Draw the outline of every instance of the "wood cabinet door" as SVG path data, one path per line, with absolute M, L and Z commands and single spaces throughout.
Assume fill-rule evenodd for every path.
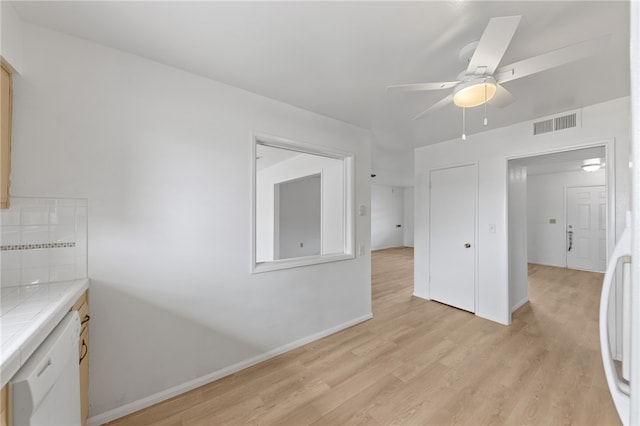
M 89 371 L 89 332 L 88 327 L 85 327 L 80 336 L 80 360 L 79 364 L 80 374 L 80 388 L 81 410 L 81 417 L 82 425 L 85 426 L 88 416 L 88 409 L 89 405 L 88 401 Z
M 11 126 L 12 104 L 12 80 L 11 73 L 3 64 L 1 67 L 0 106 L 0 116 L 1 114 L 0 127 L 0 208 L 9 208 L 9 203 L 10 168 L 11 162 Z

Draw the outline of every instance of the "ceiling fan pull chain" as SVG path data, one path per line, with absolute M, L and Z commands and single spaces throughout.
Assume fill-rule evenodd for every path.
M 485 117 L 484 118 L 484 126 L 487 126 L 488 122 L 487 113 L 487 85 L 485 81 L 485 87 L 484 85 L 485 93 L 484 112 Z
M 466 125 L 466 119 L 465 115 L 466 108 L 463 107 L 462 110 L 462 139 L 463 141 L 466 140 L 466 135 L 465 131 Z

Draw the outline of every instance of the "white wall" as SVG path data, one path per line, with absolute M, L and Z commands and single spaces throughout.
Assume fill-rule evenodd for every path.
M 22 73 L 22 48 L 22 29 L 23 25 L 12 4 L 7 1 L 0 1 L 0 54 L 5 60 L 12 67 L 14 72 Z
M 479 202 L 478 223 L 479 227 L 478 302 L 477 315 L 506 324 L 510 322 L 510 307 L 508 283 L 507 224 L 506 206 L 507 176 L 507 158 L 532 155 L 615 139 L 616 189 L 615 232 L 618 237 L 624 227 L 624 212 L 630 207 L 629 138 L 630 103 L 628 97 L 615 100 L 582 109 L 582 127 L 535 136 L 532 135 L 532 121 L 467 136 L 467 141 L 453 140 L 417 149 L 415 153 L 415 190 L 416 198 L 415 235 L 415 295 L 428 299 L 429 253 L 429 213 L 428 182 L 429 170 L 464 163 L 477 161 L 479 166 Z M 489 233 L 489 224 L 496 224 L 496 233 Z
M 251 275 L 250 271 L 251 131 L 255 130 L 273 135 L 355 153 L 355 205 L 369 205 L 370 141 L 368 131 L 119 51 L 37 27 L 24 26 L 23 74 L 15 80 L 12 194 L 17 195 L 87 198 L 89 207 L 88 241 L 91 313 L 90 410 L 94 422 L 103 422 L 181 391 L 341 327 L 363 320 L 371 316 L 370 261 L 369 253 L 351 260 Z M 370 246 L 370 219 L 356 216 L 356 244 L 363 244 L 367 253 Z
M 400 247 L 404 245 L 404 234 L 403 227 L 396 227 L 403 224 L 404 196 L 404 192 L 403 188 L 399 187 L 376 185 L 371 185 L 371 246 L 373 250 L 394 247 Z
M 563 173 L 545 174 L 529 176 L 527 186 L 527 202 L 528 218 L 527 222 L 528 236 L 528 262 L 552 266 L 566 267 L 566 226 L 565 203 L 565 189 L 569 187 L 605 185 L 605 169 L 600 170 L 592 173 L 580 171 Z M 550 224 L 550 219 L 556 219 L 556 224 Z
M 404 190 L 404 232 L 403 234 L 404 246 L 409 247 L 414 247 L 414 205 L 415 207 L 414 198 L 414 187 L 405 187 Z
M 508 167 L 508 227 L 509 249 L 508 253 L 509 259 L 509 286 L 510 308 L 513 312 L 528 301 L 528 277 L 527 250 L 527 167 L 510 160 Z
M 278 259 L 284 259 L 321 254 L 321 175 L 313 175 L 277 184 L 276 187 L 276 204 L 277 230 L 276 235 Z

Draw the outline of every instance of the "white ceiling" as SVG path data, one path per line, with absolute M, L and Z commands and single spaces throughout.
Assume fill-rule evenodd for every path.
M 373 169 L 385 183 L 405 184 L 412 179 L 412 148 L 460 137 L 461 111 L 453 106 L 445 107 L 422 120 L 412 121 L 412 117 L 444 96 L 447 92 L 387 93 L 385 87 L 393 84 L 452 80 L 466 67 L 458 61 L 458 50 L 470 42 L 479 39 L 490 18 L 497 16 L 522 15 L 521 22 L 501 64 L 506 64 L 605 34 L 613 34 L 606 53 L 507 83 L 506 87 L 518 100 L 505 109 L 488 108 L 489 127 L 482 127 L 482 107 L 470 111 L 467 117 L 467 134 L 578 108 L 629 95 L 629 3 L 610 1 L 526 2 L 457 0 L 413 2 L 319 2 L 103 1 L 21 1 L 13 3 L 22 19 L 145 57 L 374 131 Z
M 567 172 L 582 172 L 582 166 L 586 160 L 598 158 L 605 164 L 606 151 L 603 145 L 598 147 L 586 148 L 529 157 L 515 160 L 511 160 L 515 164 L 527 166 L 527 175 L 532 175 L 551 174 Z
M 256 145 L 256 169 L 261 170 L 303 154 L 299 152 L 273 147 L 262 145 Z

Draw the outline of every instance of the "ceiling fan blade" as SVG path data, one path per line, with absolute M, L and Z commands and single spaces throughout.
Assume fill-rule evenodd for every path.
M 502 83 L 506 82 L 573 62 L 594 55 L 603 51 L 609 42 L 611 34 L 582 42 L 539 55 L 499 68 L 494 75 L 498 83 Z
M 471 58 L 466 73 L 468 75 L 478 74 L 485 75 L 492 75 L 502 59 L 510 42 L 514 35 L 521 18 L 520 16 L 511 16 L 492 18 L 485 29 L 472 57 Z
M 509 91 L 500 85 L 496 85 L 496 92 L 492 99 L 487 102 L 488 105 L 501 108 L 506 106 L 514 102 L 515 98 Z
M 425 91 L 446 89 L 451 88 L 456 86 L 461 81 L 452 81 L 448 82 L 439 82 L 427 83 L 405 84 L 387 86 L 386 90 L 407 91 Z
M 449 103 L 452 102 L 453 98 L 453 94 L 449 94 L 449 95 L 439 101 L 425 110 L 415 117 L 414 116 L 414 120 L 420 119 L 426 116 L 427 114 L 432 112 L 443 107 Z

